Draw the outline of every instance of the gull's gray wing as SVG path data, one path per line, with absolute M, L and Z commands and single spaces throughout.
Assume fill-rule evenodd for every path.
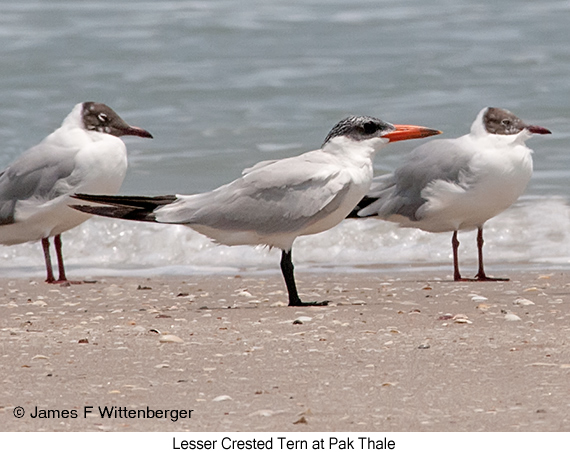
M 65 184 L 57 183 L 70 176 L 75 166 L 74 155 L 69 148 L 60 148 L 52 145 L 40 144 L 26 151 L 22 155 L 0 174 L 0 224 L 9 224 L 14 222 L 15 211 L 18 201 L 34 198 L 46 201 L 65 194 L 62 190 Z
M 358 212 L 358 216 L 366 216 L 377 215 L 384 219 L 394 215 L 401 215 L 417 221 L 416 214 L 417 210 L 428 200 L 421 195 L 424 189 L 438 181 L 443 181 L 461 185 L 466 183 L 470 177 L 469 164 L 473 155 L 471 151 L 462 147 L 456 139 L 447 139 L 443 140 L 434 140 L 420 146 L 410 153 L 405 163 L 393 173 L 374 178 L 368 198 L 377 199 Z
M 318 221 L 337 209 L 342 203 L 350 187 L 352 177 L 336 165 L 330 163 L 330 157 L 324 156 L 317 151 L 288 159 L 260 163 L 233 182 L 208 193 L 180 197 L 179 201 L 156 210 L 156 220 L 160 222 L 199 225 L 221 230 L 246 231 L 255 231 L 260 234 L 273 234 L 297 231 Z

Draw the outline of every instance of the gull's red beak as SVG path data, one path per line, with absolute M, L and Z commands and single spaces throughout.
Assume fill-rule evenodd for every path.
M 441 131 L 420 126 L 410 125 L 394 125 L 395 130 L 384 135 L 383 134 L 383 138 L 388 138 L 390 142 L 400 141 L 405 140 L 423 138 L 435 135 L 441 134 Z
M 124 135 L 128 135 L 137 136 L 145 138 L 153 138 L 152 134 L 144 129 L 137 127 L 133 126 L 129 126 L 124 129 L 121 130 L 123 136 Z
M 551 134 L 552 132 L 544 127 L 531 125 L 527 125 L 525 128 L 534 134 Z

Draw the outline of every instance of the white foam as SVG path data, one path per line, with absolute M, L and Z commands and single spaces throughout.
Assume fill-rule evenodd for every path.
M 220 246 L 187 227 L 93 218 L 76 229 L 66 232 L 63 236 L 66 265 L 71 275 L 123 275 L 217 273 L 244 271 L 279 271 L 280 251 L 245 246 L 233 247 Z M 391 223 L 373 219 L 345 220 L 335 228 L 317 235 L 301 237 L 296 241 L 293 250 L 294 261 L 297 269 L 333 269 L 345 271 L 355 271 L 363 267 L 445 266 L 451 271 L 451 233 L 433 234 L 414 229 L 402 229 Z M 565 266 L 570 264 L 570 209 L 562 198 L 524 199 L 505 212 L 489 221 L 484 229 L 486 265 L 494 266 L 515 265 L 530 266 Z M 42 251 L 39 242 L 0 248 L 0 271 L 3 276 L 40 276 L 44 274 Z M 477 257 L 474 231 L 459 233 L 461 266 L 475 266 Z

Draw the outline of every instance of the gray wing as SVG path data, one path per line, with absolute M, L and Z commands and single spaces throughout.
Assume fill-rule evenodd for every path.
M 235 181 L 208 193 L 180 197 L 180 201 L 160 208 L 156 212 L 156 218 L 158 222 L 191 224 L 207 226 L 215 229 L 240 231 L 255 231 L 261 234 L 272 234 L 296 231 L 318 221 L 337 209 L 344 199 L 350 187 L 351 178 L 342 169 L 319 160 L 318 156 L 305 155 L 296 158 L 281 160 L 257 166 Z
M 58 190 L 57 182 L 70 176 L 75 166 L 74 158 L 70 158 L 70 149 L 56 148 L 52 145 L 48 146 L 40 144 L 26 151 L 4 171 L 0 175 L 0 224 L 9 224 L 14 222 L 14 215 L 18 201 L 34 198 L 41 200 L 50 200 L 62 195 Z
M 441 180 L 461 185 L 470 178 L 469 169 L 469 163 L 473 154 L 459 145 L 456 139 L 449 139 L 445 140 L 434 140 L 418 147 L 409 155 L 405 163 L 393 173 L 374 178 L 370 193 L 366 196 L 375 200 L 358 212 L 358 216 L 366 216 L 377 215 L 383 218 L 387 218 L 392 215 L 401 215 L 417 221 L 415 215 L 417 211 L 427 200 L 422 195 L 423 190 L 428 186 L 436 181 Z

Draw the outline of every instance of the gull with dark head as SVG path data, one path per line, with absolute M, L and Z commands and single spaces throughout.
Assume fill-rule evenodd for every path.
M 465 280 L 459 272 L 457 234 L 459 230 L 477 229 L 478 263 L 478 272 L 474 279 L 481 281 L 497 280 L 486 275 L 483 263 L 483 227 L 485 222 L 511 206 L 525 190 L 533 171 L 532 152 L 524 143 L 534 134 L 548 134 L 552 132 L 542 127 L 529 125 L 507 110 L 489 107 L 481 110 L 472 125 L 470 133 L 458 138 L 433 140 L 416 148 L 408 157 L 405 163 L 393 173 L 374 178 L 370 191 L 350 216 L 355 217 L 374 216 L 397 223 L 404 227 L 412 227 L 431 232 L 453 232 L 452 242 L 455 281 Z
M 327 302 L 304 303 L 299 296 L 295 283 L 291 251 L 294 240 L 299 236 L 319 233 L 335 226 L 346 217 L 369 190 L 373 174 L 372 160 L 376 152 L 390 142 L 431 136 L 441 132 L 418 126 L 393 125 L 376 118 L 365 116 L 353 116 L 340 121 L 329 133 L 320 149 L 285 159 L 260 162 L 251 168 L 245 170 L 240 178 L 209 192 L 191 195 L 173 195 L 154 197 L 132 196 L 104 196 L 77 194 L 76 199 L 98 203 L 105 206 L 77 205 L 72 207 L 87 213 L 131 220 L 185 225 L 224 245 L 263 245 L 282 249 L 281 269 L 288 290 L 289 306 L 323 305 Z
M 152 138 L 150 133 L 140 128 L 130 126 L 109 107 L 101 103 L 85 102 L 76 105 L 59 128 L 45 138 L 42 142 L 26 151 L 0 174 L 0 244 L 11 245 L 41 240 L 44 252 L 48 283 L 63 283 L 68 282 L 65 272 L 62 250 L 61 234 L 87 220 L 90 216 L 69 208 L 70 195 L 77 192 L 114 194 L 118 192 L 125 176 L 127 167 L 126 147 L 119 137 L 129 135 Z M 52 271 L 49 237 L 53 237 L 58 261 L 59 274 L 57 281 Z

